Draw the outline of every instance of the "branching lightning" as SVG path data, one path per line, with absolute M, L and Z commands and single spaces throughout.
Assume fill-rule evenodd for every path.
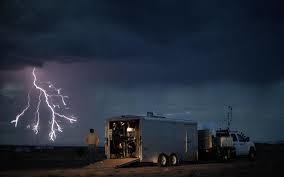
M 16 116 L 16 119 L 15 119 L 10 122 L 15 124 L 15 127 L 17 127 L 18 121 L 21 116 L 29 109 L 30 105 L 30 94 L 31 90 L 30 90 L 27 96 L 28 97 L 28 101 L 27 106 L 23 109 L 21 113 Z
M 70 109 L 68 108 L 65 99 L 69 97 L 62 94 L 61 93 L 61 88 L 56 88 L 51 82 L 47 82 L 48 86 L 53 92 L 49 94 L 48 90 L 45 89 L 38 84 L 42 83 L 37 81 L 37 77 L 35 72 L 35 68 L 34 67 L 32 72 L 33 78 L 33 88 L 37 89 L 39 92 L 39 94 L 37 98 L 37 104 L 35 114 L 35 122 L 32 128 L 32 129 L 36 135 L 39 131 L 40 115 L 40 106 L 43 98 L 51 113 L 50 130 L 49 135 L 49 139 L 53 141 L 56 139 L 57 132 L 63 132 L 62 128 L 59 124 L 58 118 L 64 119 L 72 123 L 76 122 L 78 120 L 73 115 L 69 116 L 60 113 L 55 109 L 60 109 L 62 104 L 64 109 Z M 16 119 L 12 120 L 11 123 L 15 123 L 14 124 L 16 128 L 19 120 L 25 113 L 30 107 L 30 95 L 31 89 L 28 94 L 28 102 L 27 106 L 23 109 L 21 113 L 16 116 Z M 60 101 L 58 104 L 54 104 L 52 100 L 56 97 L 60 97 Z

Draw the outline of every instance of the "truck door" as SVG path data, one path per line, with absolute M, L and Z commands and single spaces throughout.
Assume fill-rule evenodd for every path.
M 238 134 L 237 134 L 239 146 L 239 154 L 242 155 L 247 155 L 248 153 L 248 149 L 247 144 L 244 137 L 242 135 Z
M 233 144 L 235 148 L 236 152 L 236 155 L 239 156 L 240 154 L 240 149 L 239 145 L 240 147 L 238 140 L 237 135 L 233 133 L 234 134 L 231 134 L 232 139 L 233 137 Z

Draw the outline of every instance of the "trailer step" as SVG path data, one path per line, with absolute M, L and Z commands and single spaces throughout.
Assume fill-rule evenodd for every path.
M 140 161 L 140 159 L 138 158 L 125 158 L 121 159 L 106 159 L 87 166 L 86 168 L 119 168 L 126 167 L 132 164 Z

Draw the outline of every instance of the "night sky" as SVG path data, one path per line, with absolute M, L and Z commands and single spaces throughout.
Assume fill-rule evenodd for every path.
M 233 1 L 191 0 L 163 0 L 157 1 L 125 0 L 121 1 L 113 0 L 58 1 L 54 0 L 3 0 L 0 6 L 0 144 L 41 144 L 82 145 L 89 128 L 95 128 L 103 143 L 104 135 L 104 120 L 111 116 L 126 114 L 145 115 L 148 110 L 171 118 L 193 119 L 205 127 L 222 127 L 226 125 L 225 112 L 226 104 L 233 107 L 232 129 L 242 130 L 255 141 L 284 141 L 284 55 L 283 50 L 284 32 L 284 3 L 280 0 L 239 0 Z M 17 129 L 10 123 L 26 104 L 26 96 L 32 85 L 32 70 L 35 66 L 40 81 L 53 81 L 69 98 L 70 112 L 79 117 L 77 124 L 63 124 L 64 132 L 58 135 L 55 143 L 50 142 L 48 138 L 50 112 L 43 106 L 41 114 L 42 118 L 40 134 L 36 135 L 26 127 L 33 120 L 34 114 L 33 109 L 23 116 Z

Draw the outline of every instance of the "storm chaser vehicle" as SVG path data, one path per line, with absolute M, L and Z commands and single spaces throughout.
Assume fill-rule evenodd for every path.
M 198 130 L 198 138 L 199 154 L 199 158 L 202 159 L 210 159 L 229 160 L 236 157 L 246 156 L 247 157 L 251 160 L 255 160 L 256 154 L 256 149 L 254 143 L 249 140 L 249 137 L 247 137 L 242 133 L 235 131 L 231 131 L 228 129 L 221 130 L 221 129 L 216 131 L 216 133 L 212 133 L 212 131 L 208 129 L 204 129 L 206 130 Z

